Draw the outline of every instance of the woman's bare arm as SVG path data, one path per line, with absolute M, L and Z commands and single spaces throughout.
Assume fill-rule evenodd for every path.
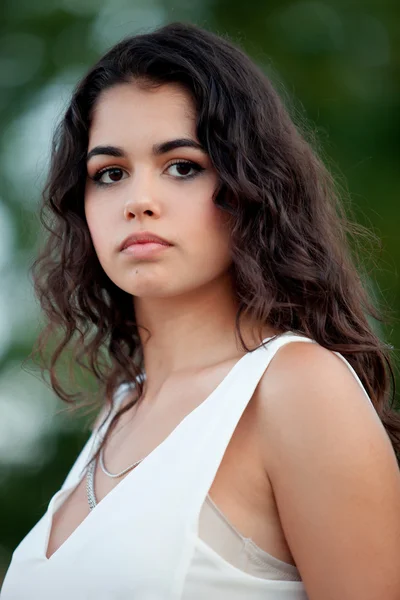
M 260 421 L 266 469 L 272 485 L 286 538 L 311 600 L 400 600 L 400 474 L 393 449 L 381 421 L 349 369 L 336 355 L 316 344 L 293 342 L 278 351 L 261 380 L 258 391 L 262 415 Z

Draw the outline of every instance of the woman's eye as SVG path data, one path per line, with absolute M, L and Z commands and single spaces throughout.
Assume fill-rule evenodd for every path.
M 116 183 L 120 181 L 124 178 L 123 175 L 126 174 L 124 170 L 120 168 L 109 168 L 101 170 L 96 173 L 93 178 L 96 183 L 100 185 L 109 185 L 113 183 Z
M 108 167 L 98 171 L 92 178 L 97 186 L 108 186 L 119 182 L 126 178 L 128 175 L 124 169 L 116 167 Z M 205 169 L 198 164 L 191 161 L 176 161 L 167 167 L 167 172 L 173 168 L 175 169 L 175 174 L 171 175 L 176 179 L 186 180 L 194 177 Z
M 174 166 L 179 174 L 173 176 L 179 179 L 188 179 L 196 176 L 199 172 L 205 170 L 199 165 L 191 161 L 178 161 L 169 165 L 168 170 Z M 189 174 L 192 169 L 193 173 Z

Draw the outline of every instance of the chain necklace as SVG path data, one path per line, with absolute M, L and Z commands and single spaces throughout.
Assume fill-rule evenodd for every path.
M 94 473 L 96 466 L 96 461 L 92 460 L 87 469 L 86 478 L 86 490 L 88 502 L 91 511 L 97 504 L 94 488 Z
M 86 490 L 88 502 L 91 511 L 98 503 L 96 498 L 94 486 L 94 476 L 97 464 L 97 458 L 96 460 L 92 460 L 87 469 L 86 478 Z M 109 472 L 106 468 L 104 464 L 103 454 L 104 446 L 103 446 L 99 453 L 100 459 L 100 466 L 104 474 L 111 478 L 117 478 L 122 476 L 128 472 L 140 463 L 143 459 L 135 462 L 120 472 L 115 474 Z
M 104 464 L 104 445 L 100 451 L 99 456 L 99 458 L 100 466 L 104 474 L 111 478 L 119 478 L 139 464 L 143 459 L 141 459 L 137 461 L 121 471 L 121 472 L 113 474 L 107 470 Z
M 94 483 L 94 477 L 98 460 L 96 458 L 91 461 L 87 469 L 86 476 L 86 490 L 88 502 L 91 511 L 98 503 L 95 494 Z M 102 470 L 105 475 L 111 478 L 118 478 L 127 473 L 139 464 L 144 459 L 140 459 L 118 473 L 112 473 L 107 470 L 104 463 L 104 445 L 99 452 L 99 462 Z M 143 372 L 139 377 L 143 381 L 147 378 Z

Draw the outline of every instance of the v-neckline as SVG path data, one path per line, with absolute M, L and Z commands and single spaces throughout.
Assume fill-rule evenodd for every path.
M 45 563 L 50 563 L 62 552 L 65 546 L 71 543 L 71 538 L 75 538 L 87 525 L 87 521 L 93 520 L 93 515 L 98 514 L 100 506 L 104 506 L 104 502 L 107 498 L 116 494 L 116 490 L 124 486 L 124 482 L 129 481 L 135 476 L 134 473 L 145 465 L 150 457 L 170 440 L 179 428 L 180 430 L 188 420 L 196 415 L 202 407 L 206 406 L 211 400 L 223 387 L 227 385 L 234 376 L 245 359 L 250 355 L 261 347 L 267 341 L 278 336 L 277 335 L 268 337 L 263 339 L 259 346 L 248 352 L 238 359 L 218 385 L 214 388 L 208 396 L 186 415 L 181 420 L 167 436 L 133 469 L 116 485 L 107 493 L 75 528 L 56 550 L 48 557 L 47 555 L 49 543 L 53 525 L 55 511 L 54 507 L 60 497 L 65 494 L 62 502 L 56 510 L 60 509 L 67 499 L 80 484 L 86 475 L 87 467 L 82 471 L 77 479 L 75 475 L 75 477 L 69 486 L 60 489 L 51 499 L 44 517 L 45 523 L 44 539 L 42 547 L 41 558 Z M 99 428 L 92 433 L 93 439 L 89 445 L 90 437 L 88 441 L 88 450 L 85 463 L 88 463 L 87 458 L 91 456 L 93 451 L 97 447 Z M 118 406 L 119 405 L 115 405 L 107 420 L 107 427 Z

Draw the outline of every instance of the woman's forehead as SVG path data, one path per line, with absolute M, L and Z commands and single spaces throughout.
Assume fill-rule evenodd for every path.
M 111 138 L 121 146 L 122 140 L 127 140 L 146 138 L 149 146 L 157 141 L 179 137 L 194 137 L 196 120 L 190 95 L 185 91 L 169 84 L 155 89 L 145 90 L 133 84 L 122 84 L 106 90 L 99 98 L 93 111 L 89 135 L 91 145 L 104 144 L 111 144 Z
M 155 88 L 145 89 L 133 83 L 124 83 L 113 86 L 101 93 L 93 109 L 93 120 L 98 120 L 103 117 L 110 118 L 111 114 L 121 112 L 130 114 L 132 118 L 148 115 L 154 117 L 169 117 L 184 118 L 189 120 L 193 120 L 195 116 L 193 100 L 187 90 L 179 86 L 171 84 L 166 84 Z

